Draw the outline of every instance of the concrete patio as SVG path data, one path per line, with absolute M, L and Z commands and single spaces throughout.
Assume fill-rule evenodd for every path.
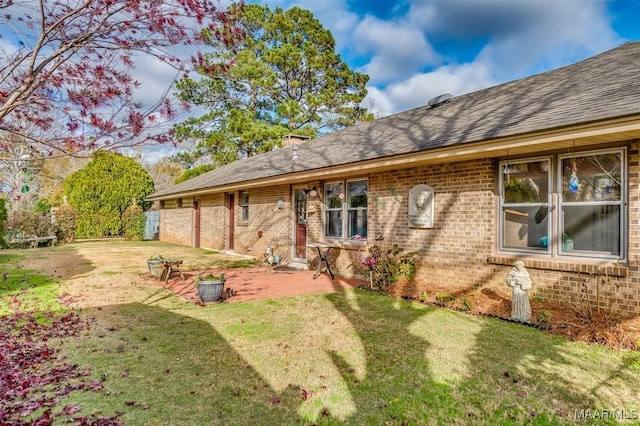
M 256 267 L 225 269 L 213 269 L 198 271 L 183 271 L 184 279 L 177 273 L 172 274 L 166 283 L 149 275 L 149 279 L 156 284 L 166 288 L 194 303 L 200 303 L 194 283 L 197 274 L 205 275 L 209 273 L 216 275 L 225 272 L 226 282 L 222 300 L 231 303 L 247 301 L 317 293 L 341 291 L 347 288 L 353 288 L 367 284 L 360 279 L 337 276 L 332 280 L 328 273 L 320 274 L 317 279 L 313 279 L 314 271 L 280 270 L 265 266 L 254 266 Z M 233 297 L 228 298 L 227 289 L 232 289 L 234 293 Z

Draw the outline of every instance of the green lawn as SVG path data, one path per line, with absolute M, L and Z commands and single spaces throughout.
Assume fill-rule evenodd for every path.
M 525 326 L 389 298 L 362 290 L 283 299 L 197 307 L 177 297 L 149 297 L 83 311 L 81 316 L 95 318 L 90 329 L 78 337 L 59 340 L 68 362 L 90 369 L 90 379 L 100 381 L 103 389 L 93 392 L 73 392 L 59 406 L 70 404 L 82 408 L 78 415 L 111 416 L 121 411 L 120 420 L 127 425 L 168 424 L 172 425 L 379 424 L 573 424 L 577 414 L 589 417 L 605 417 L 587 423 L 617 423 L 614 417 L 636 418 L 640 411 L 640 352 L 616 350 L 570 342 Z M 73 415 L 57 419 L 60 425 Z
M 31 270 L 20 268 L 17 263 L 22 260 L 22 256 L 14 254 L 0 254 L 0 317 L 4 315 L 18 311 L 59 311 L 62 309 L 57 300 L 57 290 L 56 283 L 52 278 L 43 276 Z

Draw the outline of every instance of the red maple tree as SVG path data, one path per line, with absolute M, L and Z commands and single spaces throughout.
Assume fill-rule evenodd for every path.
M 136 100 L 134 93 L 139 84 L 132 76 L 136 54 L 150 55 L 184 72 L 189 61 L 183 61 L 173 52 L 187 50 L 176 47 L 199 44 L 201 28 L 215 29 L 229 24 L 229 15 L 215 2 L 207 0 L 39 0 L 31 2 L 0 0 L 0 151 L 17 138 L 30 142 L 42 156 L 87 155 L 98 149 L 116 149 L 143 143 L 167 143 L 173 139 L 165 124 L 177 113 L 166 94 L 159 94 L 156 105 L 144 106 Z

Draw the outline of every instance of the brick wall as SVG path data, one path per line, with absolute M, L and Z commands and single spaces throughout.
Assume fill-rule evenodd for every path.
M 610 306 L 625 316 L 640 314 L 640 272 L 638 266 L 640 258 L 640 180 L 640 157 L 638 140 L 629 145 L 628 156 L 629 218 L 629 252 L 627 265 L 617 265 L 612 263 L 548 258 L 531 258 L 496 253 L 497 224 L 496 171 L 492 161 L 482 160 L 375 174 L 368 179 L 372 200 L 369 209 L 369 240 L 382 235 L 386 246 L 397 243 L 408 251 L 418 250 L 416 278 L 423 282 L 446 286 L 454 290 L 490 287 L 507 291 L 506 276 L 516 260 L 522 259 L 529 270 L 534 284 L 531 296 L 563 304 L 576 304 L 584 286 L 594 300 L 597 286 L 602 307 Z M 433 230 L 413 229 L 407 226 L 407 194 L 412 185 L 426 183 L 435 189 L 435 221 Z
M 416 278 L 423 281 L 453 287 L 474 285 L 487 279 L 492 273 L 492 269 L 486 262 L 487 254 L 493 252 L 495 231 L 494 196 L 495 167 L 490 159 L 464 162 L 392 171 L 371 176 L 369 182 L 371 197 L 369 209 L 369 242 L 378 237 L 385 237 L 381 245 L 388 246 L 396 244 L 408 251 L 418 251 Z M 408 194 L 412 186 L 426 184 L 433 188 L 435 194 L 434 225 L 432 229 L 409 228 L 408 223 Z
M 225 249 L 227 210 L 225 203 L 225 198 L 224 194 L 215 194 L 201 197 L 200 204 L 200 213 L 201 217 L 200 226 L 201 231 L 200 236 L 200 247 L 213 250 L 221 250 Z
M 604 261 L 600 262 L 587 260 L 547 258 L 522 258 L 531 275 L 534 287 L 532 296 L 569 306 L 577 304 L 581 293 L 585 288 L 595 306 L 596 288 L 599 288 L 600 308 L 610 309 L 624 316 L 640 315 L 640 272 L 639 268 L 640 254 L 640 162 L 639 144 L 637 140 L 629 142 L 627 151 L 628 171 L 628 245 L 628 261 L 625 265 Z M 495 273 L 487 284 L 505 288 L 505 278 L 513 263 L 517 260 L 514 256 L 497 255 L 489 256 L 488 261 L 495 267 Z
M 249 190 L 249 220 L 243 222 L 241 218 L 242 210 L 239 204 L 235 207 L 235 252 L 251 255 L 263 261 L 267 245 L 271 245 L 274 255 L 279 255 L 283 262 L 291 259 L 292 231 L 292 222 L 291 189 L 289 185 L 282 185 L 273 187 Z M 284 201 L 284 209 L 279 209 L 276 202 L 281 197 Z M 235 194 L 236 203 L 240 200 L 239 194 Z
M 385 237 L 381 245 L 388 247 L 396 243 L 406 251 L 418 251 L 416 278 L 422 282 L 450 288 L 452 292 L 470 290 L 487 287 L 508 292 L 506 277 L 514 262 L 519 259 L 525 262 L 534 283 L 531 297 L 568 305 L 576 303 L 584 285 L 595 300 L 596 283 L 598 283 L 602 307 L 610 306 L 625 316 L 640 314 L 640 195 L 640 145 L 635 141 L 629 145 L 628 156 L 629 195 L 629 252 L 627 265 L 580 260 L 548 258 L 530 258 L 497 252 L 497 229 L 498 207 L 495 163 L 491 160 L 479 160 L 385 172 L 369 175 L 369 202 L 368 245 L 375 244 L 375 237 Z M 418 183 L 433 186 L 435 193 L 434 229 L 417 229 L 408 227 L 408 191 Z M 341 249 L 333 251 L 332 263 L 339 274 L 364 276 L 366 272 L 357 261 L 358 242 L 341 242 Z M 310 204 L 315 203 L 319 212 L 315 219 L 310 216 L 309 238 L 322 239 L 322 203 L 318 200 L 310 200 Z M 309 252 L 311 266 L 316 265 L 317 257 L 316 252 Z
M 192 245 L 192 233 L 194 216 L 192 207 L 178 207 L 177 201 L 166 201 L 164 206 L 160 211 L 160 226 L 159 237 L 160 241 L 190 246 Z
M 498 215 L 496 162 L 489 159 L 477 160 L 377 173 L 369 175 L 368 244 L 373 244 L 376 237 L 384 237 L 383 245 L 388 246 L 396 243 L 408 251 L 418 251 L 416 278 L 423 282 L 449 287 L 452 291 L 490 287 L 509 292 L 505 279 L 515 260 L 522 259 L 529 270 L 534 286 L 530 296 L 566 304 L 575 303 L 584 285 L 594 294 L 596 282 L 600 283 L 603 305 L 611 304 L 625 315 L 640 315 L 640 144 L 633 140 L 628 146 L 628 211 L 629 245 L 628 264 L 622 265 L 565 259 L 527 257 L 497 252 L 497 221 Z M 292 233 L 291 186 L 284 185 L 271 188 L 250 190 L 249 222 L 241 222 L 241 207 L 236 205 L 235 251 L 262 259 L 267 243 L 285 261 L 291 258 Z M 417 229 L 408 227 L 408 191 L 417 184 L 429 184 L 435 191 L 434 229 Z M 221 248 L 225 221 L 224 195 L 216 195 L 202 201 L 202 247 Z M 162 211 L 160 236 L 161 240 L 191 245 L 192 209 L 178 209 L 167 203 Z M 337 273 L 347 276 L 367 274 L 356 258 L 361 244 L 355 241 L 340 241 L 341 249 L 332 251 L 332 265 Z M 318 197 L 309 197 L 308 241 L 323 241 L 323 189 L 318 181 L 308 183 L 318 188 Z M 317 264 L 317 251 L 307 250 L 310 269 Z M 285 201 L 285 209 L 279 210 L 275 203 L 281 196 Z M 236 192 L 236 204 L 241 199 Z

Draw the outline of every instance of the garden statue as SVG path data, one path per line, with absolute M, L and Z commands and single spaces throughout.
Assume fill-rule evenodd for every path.
M 506 281 L 508 286 L 512 288 L 512 307 L 510 319 L 521 322 L 528 322 L 531 317 L 532 313 L 527 291 L 532 288 L 531 278 L 522 261 L 517 261 L 512 269 L 509 273 Z

